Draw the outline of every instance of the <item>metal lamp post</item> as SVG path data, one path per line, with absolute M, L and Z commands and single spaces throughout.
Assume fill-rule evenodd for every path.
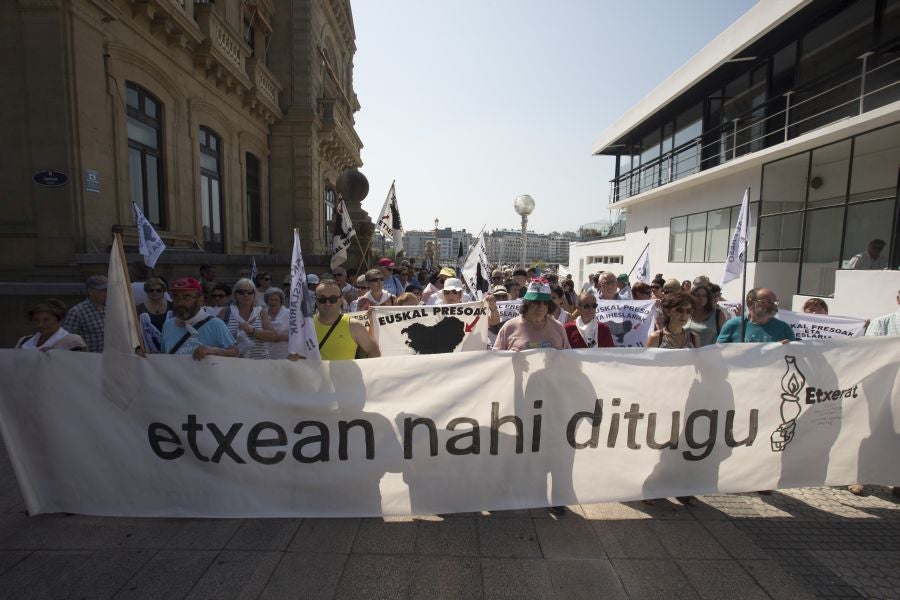
M 525 268 L 527 257 L 527 225 L 528 217 L 533 211 L 535 207 L 535 203 L 532 197 L 528 195 L 519 195 L 514 202 L 514 209 L 521 217 L 521 231 L 522 237 L 521 260 L 521 268 Z

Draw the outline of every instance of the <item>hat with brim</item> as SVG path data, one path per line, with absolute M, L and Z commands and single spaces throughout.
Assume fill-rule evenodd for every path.
M 108 284 L 107 277 L 102 275 L 92 275 L 87 278 L 86 282 L 86 286 L 88 289 L 101 290 L 107 290 Z
M 184 277 L 178 279 L 171 285 L 170 289 L 173 293 L 197 291 L 202 292 L 202 285 L 197 279 L 190 277 Z
M 534 279 L 528 284 L 528 287 L 523 299 L 530 301 L 551 301 L 550 287 L 549 284 L 546 280 Z
M 454 269 L 447 267 L 441 269 L 439 273 L 439 277 L 452 278 L 456 278 L 456 273 Z
M 444 291 L 456 291 L 460 292 L 463 291 L 463 284 L 461 280 L 457 278 L 449 278 L 445 280 L 444 285 L 442 289 Z

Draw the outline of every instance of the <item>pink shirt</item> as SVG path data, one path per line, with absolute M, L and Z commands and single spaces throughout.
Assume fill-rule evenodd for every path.
M 497 335 L 496 343 L 492 346 L 494 350 L 523 350 L 544 348 L 567 349 L 571 348 L 563 326 L 555 318 L 548 316 L 545 326 L 539 329 L 528 324 L 522 316 L 517 316 L 504 323 Z

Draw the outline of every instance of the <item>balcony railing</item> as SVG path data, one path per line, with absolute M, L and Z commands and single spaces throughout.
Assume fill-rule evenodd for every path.
M 228 88 L 240 83 L 248 91 L 251 85 L 246 68 L 246 60 L 250 53 L 250 49 L 236 32 L 234 32 L 218 14 L 212 4 L 198 4 L 194 6 L 195 17 L 200 29 L 207 36 L 195 55 L 197 65 L 205 69 L 208 75 L 215 76 L 217 80 L 224 82 Z
M 710 168 L 729 162 L 741 156 L 776 145 L 837 121 L 859 115 L 900 99 L 900 58 L 895 51 L 880 53 L 868 53 L 819 79 L 755 106 L 738 117 L 705 132 L 701 136 L 625 173 L 610 181 L 610 202 L 614 203 Z

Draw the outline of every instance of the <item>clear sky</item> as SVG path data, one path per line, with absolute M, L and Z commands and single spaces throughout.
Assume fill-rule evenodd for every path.
M 354 62 L 354 86 L 362 108 L 356 115 L 356 129 L 363 142 L 362 169 L 371 186 L 363 206 L 372 217 L 379 211 L 393 179 L 405 229 L 433 229 L 436 217 L 442 227 L 470 230 L 521 227 L 512 203 L 519 194 L 531 194 L 537 206 L 529 219 L 529 229 L 541 233 L 575 230 L 584 223 L 610 218 L 607 206 L 614 159 L 591 156 L 592 143 L 604 130 L 754 4 L 751 0 L 634 0 L 623 2 L 596 0 L 352 0 L 352 7 L 358 47 Z

